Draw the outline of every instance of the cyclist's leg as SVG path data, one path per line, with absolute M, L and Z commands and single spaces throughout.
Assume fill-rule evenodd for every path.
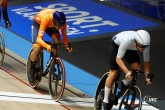
M 114 81 L 115 80 L 118 73 L 118 70 L 110 70 L 110 73 L 106 80 L 105 85 L 105 91 L 104 98 L 103 102 L 109 103 L 108 100 L 109 102 L 109 97 L 111 89 L 113 85 Z
M 141 69 L 140 64 L 140 58 L 138 52 L 135 50 L 127 50 L 127 51 L 124 57 L 129 64 L 130 64 L 132 69 L 139 70 Z
M 111 89 L 113 85 L 115 79 L 118 73 L 119 66 L 118 66 L 116 62 L 116 58 L 118 50 L 118 45 L 115 44 L 113 40 L 112 39 L 111 45 L 110 60 L 109 64 L 110 62 L 110 73 L 107 79 L 106 78 L 105 87 L 104 98 L 102 106 L 102 110 L 106 110 L 109 102 L 109 97 Z
M 135 70 L 141 70 L 141 67 L 140 62 L 135 62 L 131 64 L 131 68 Z
M 34 81 L 34 77 L 38 75 L 37 73 L 39 68 L 38 69 L 38 65 L 36 68 L 36 66 L 38 59 L 39 54 L 42 50 L 42 48 L 40 47 L 34 47 L 34 45 L 32 51 L 30 55 L 30 59 L 31 65 L 30 63 L 31 67 L 30 72 L 31 74 L 29 78 L 32 83 Z
M 41 51 L 42 51 L 42 47 L 37 44 L 33 44 L 33 49 L 30 56 L 30 60 L 34 63 L 38 60 L 38 56 Z
M 56 33 L 52 35 L 52 38 L 54 42 L 59 43 L 60 43 L 60 34 L 58 33 Z
M 38 59 L 38 56 L 41 51 L 42 51 L 42 47 L 38 44 L 36 43 L 37 35 L 38 37 L 39 24 L 34 21 L 33 20 L 32 26 L 31 30 L 32 28 L 32 39 L 33 49 L 30 55 L 31 65 L 31 70 L 30 74 L 31 72 L 30 78 L 29 78 L 32 83 L 34 80 L 34 73 L 36 73 L 36 69 L 35 66 Z
M 60 35 L 59 31 L 54 28 L 48 28 L 47 27 L 46 32 L 50 37 L 51 35 L 51 39 L 52 38 L 54 42 L 59 43 L 60 43 Z
M 38 58 L 38 55 L 42 48 L 41 48 L 39 44 L 36 43 L 36 41 L 38 34 L 39 28 L 39 24 L 35 21 L 32 22 L 32 28 L 31 26 L 32 31 L 31 29 L 32 33 L 31 31 L 32 35 L 32 38 L 33 50 L 30 56 L 30 58 L 32 62 L 36 62 Z

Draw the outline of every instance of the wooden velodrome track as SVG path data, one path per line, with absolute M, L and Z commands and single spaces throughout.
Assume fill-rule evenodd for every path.
M 13 56 L 17 57 L 12 53 L 8 51 L 3 65 L 0 71 L 0 110 L 54 110 L 93 110 L 93 98 L 90 98 L 80 91 L 74 88 L 69 85 L 67 85 L 65 90 L 64 97 L 57 103 L 52 100 L 49 95 L 47 84 L 48 86 L 47 79 L 43 78 L 42 82 L 38 86 L 37 90 L 30 88 L 26 80 L 26 68 L 25 61 L 17 61 Z M 77 47 L 77 50 L 79 50 L 76 55 L 72 54 L 72 58 L 69 58 L 72 62 L 70 63 L 76 63 L 81 60 L 82 60 L 86 61 L 81 57 L 82 54 L 86 59 L 85 55 L 89 56 L 89 54 L 87 54 L 83 54 L 83 48 L 82 43 L 89 48 L 87 50 L 86 48 L 86 53 L 90 51 L 94 54 L 96 53 L 95 50 L 98 52 L 97 50 L 101 50 L 100 53 L 104 52 L 105 45 L 107 41 L 106 37 L 99 40 L 93 40 L 78 42 L 73 43 L 73 46 Z M 160 64 L 164 61 L 164 52 L 162 50 L 160 54 L 159 48 L 161 51 L 164 47 L 162 38 L 165 34 L 159 35 L 159 31 L 155 31 L 151 33 L 153 37 L 154 36 L 152 41 L 156 41 L 152 43 L 154 48 L 155 48 L 152 54 L 154 53 L 155 54 L 151 56 L 157 56 L 159 57 L 159 59 L 155 59 L 158 57 L 152 60 L 154 65 L 154 66 Z M 164 72 L 163 65 L 159 65 L 158 69 L 154 68 L 155 72 L 157 70 L 163 72 L 161 73 L 156 75 L 155 79 L 158 79 L 154 81 L 152 94 L 154 94 L 153 97 L 160 97 L 164 99 L 163 86 L 158 86 L 160 83 L 164 78 L 162 73 Z M 9 0 L 9 5 L 13 5 L 20 4 L 21 1 L 23 5 L 26 2 L 33 2 L 35 1 L 31 0 L 26 1 L 14 0 Z M 79 62 L 78 66 L 82 64 L 83 66 L 87 67 L 87 69 L 91 70 L 93 69 L 91 65 L 97 68 L 97 64 L 99 66 L 95 61 L 94 63 L 96 64 L 83 64 Z M 103 63 L 104 65 L 108 57 L 102 57 L 99 63 L 105 62 Z M 95 68 L 91 73 L 100 73 Z M 107 70 L 106 67 L 104 68 L 99 68 L 101 72 L 102 73 L 102 71 Z M 92 45 L 91 47 L 91 42 L 96 44 L 100 47 Z M 77 59 L 75 61 L 75 57 L 79 53 L 80 57 L 76 57 Z M 143 87 L 144 93 L 147 89 Z M 69 57 L 66 56 L 62 56 L 66 59 Z M 34 2 L 45 1 L 43 0 L 39 0 L 37 1 Z M 96 58 L 93 60 L 101 58 L 95 56 Z M 100 76 L 103 74 L 97 74 L 96 76 Z M 152 110 L 148 108 L 144 110 Z M 93 62 L 89 60 L 90 58 L 86 60 Z M 49 1 L 54 1 L 52 0 L 46 0 Z M 156 109 L 151 109 L 154 110 L 158 110 Z M 159 55 L 156 54 L 159 53 Z M 109 55 L 108 53 L 107 56 Z
M 0 70 L 0 110 L 93 110 L 93 99 L 88 97 L 80 91 L 74 88 L 69 85 L 66 85 L 66 89 L 65 90 L 64 95 L 60 101 L 58 102 L 54 102 L 50 97 L 48 91 L 48 83 L 46 78 L 43 78 L 41 83 L 39 84 L 37 89 L 33 89 L 28 85 L 26 77 L 26 65 L 12 57 L 10 56 L 15 56 L 14 54 L 7 50 L 7 55 L 6 53 L 4 63 Z
M 6 53 L 5 58 L 3 65 L 0 70 L 0 110 L 93 110 L 94 100 L 95 99 L 91 98 L 87 95 L 67 84 L 62 99 L 58 102 L 54 102 L 49 95 L 47 85 L 48 87 L 48 83 L 47 78 L 43 78 L 41 82 L 36 89 L 33 89 L 28 85 L 26 77 L 26 68 L 25 61 L 24 61 L 19 57 L 13 53 L 6 49 Z M 151 106 L 146 103 L 143 103 L 143 109 L 146 110 L 150 109 L 151 110 L 159 110 L 156 108 Z M 113 110 L 114 109 L 116 110 L 117 106 L 114 106 Z M 18 62 L 17 58 L 18 59 L 20 60 Z

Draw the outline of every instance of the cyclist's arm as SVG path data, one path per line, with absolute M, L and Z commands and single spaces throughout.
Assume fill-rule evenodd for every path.
M 116 56 L 116 61 L 119 66 L 123 71 L 123 72 L 127 73 L 129 71 L 126 66 L 123 60 L 122 59 L 124 56 L 126 52 L 128 44 L 127 46 L 126 43 L 121 43 L 118 49 L 117 58 Z
M 146 77 L 150 72 L 150 62 L 149 61 L 145 61 L 144 64 L 144 70 Z
M 65 25 L 61 28 L 62 36 L 62 40 L 64 45 L 67 44 L 68 44 L 67 29 L 67 24 L 65 22 Z
M 123 71 L 125 73 L 127 73 L 129 71 L 126 66 L 123 60 L 121 59 L 123 58 L 116 57 L 116 61 L 119 66 Z
M 43 39 L 44 34 L 46 29 L 46 26 L 42 24 L 40 24 L 40 26 L 38 34 L 36 41 L 38 44 L 45 48 L 47 48 L 49 45 L 44 42 Z
M 152 83 L 153 74 L 151 77 L 150 70 L 150 63 L 148 62 L 144 62 L 144 68 L 146 79 L 145 77 L 145 82 L 147 85 L 151 85 Z
M 146 75 L 150 73 L 150 55 L 149 50 L 150 52 L 150 46 L 148 47 L 143 51 L 144 65 L 144 71 L 146 74 Z

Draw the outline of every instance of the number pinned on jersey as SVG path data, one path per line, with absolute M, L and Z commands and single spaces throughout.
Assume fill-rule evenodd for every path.
M 44 31 L 43 30 L 39 30 L 39 36 L 43 36 L 44 35 Z

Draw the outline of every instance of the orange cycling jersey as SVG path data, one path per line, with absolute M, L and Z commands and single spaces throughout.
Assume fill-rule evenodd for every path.
M 54 28 L 54 24 L 53 19 L 54 21 L 53 17 L 53 13 L 57 10 L 51 9 L 45 9 L 43 10 L 42 10 L 39 12 L 34 16 L 34 20 L 39 24 L 40 24 L 39 30 L 36 42 L 42 46 L 46 48 L 47 46 L 47 44 L 42 40 L 45 32 L 46 30 L 46 28 L 52 28 L 50 27 Z M 67 44 L 68 42 L 68 40 L 66 32 L 67 26 L 65 22 L 65 25 L 61 27 L 62 36 L 63 44 Z

